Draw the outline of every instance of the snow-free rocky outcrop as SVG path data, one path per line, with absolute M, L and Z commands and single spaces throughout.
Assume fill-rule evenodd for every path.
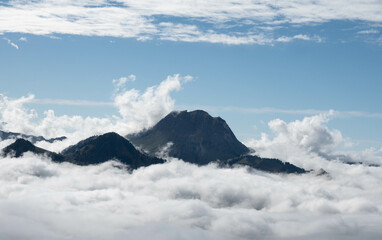
M 217 160 L 225 160 L 240 156 L 248 153 L 249 149 L 237 139 L 227 124 L 222 118 L 210 116 L 207 112 L 201 110 L 191 111 L 192 112 L 184 111 L 171 113 L 161 120 L 153 128 L 135 135 L 129 135 L 128 138 L 133 144 L 143 149 L 149 153 L 154 154 L 161 151 L 168 143 L 172 143 L 168 153 L 169 156 L 181 159 L 187 162 L 194 163 L 200 165 L 204 165 Z

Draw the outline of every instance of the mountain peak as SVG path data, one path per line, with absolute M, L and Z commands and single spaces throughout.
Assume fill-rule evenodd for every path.
M 148 166 L 152 164 L 164 163 L 164 160 L 146 155 L 141 153 L 125 138 L 113 132 L 111 132 L 98 136 L 94 136 L 81 141 L 75 145 L 69 147 L 62 152 L 62 154 L 58 154 L 35 146 L 27 140 L 22 139 L 18 139 L 12 144 L 3 149 L 3 156 L 10 155 L 16 157 L 20 157 L 26 152 L 31 152 L 37 154 L 44 154 L 49 157 L 54 161 L 59 162 L 67 161 L 79 165 L 86 165 L 103 163 L 109 160 L 116 159 L 129 166 L 134 169 L 143 166 Z
M 165 118 L 168 117 L 185 117 L 202 118 L 208 118 L 215 119 L 214 117 L 213 117 L 207 112 L 203 110 L 196 110 L 190 111 L 184 110 L 182 111 L 174 111 L 167 115 Z M 216 120 L 218 118 L 222 119 L 220 117 L 216 117 Z
M 24 153 L 29 151 L 31 152 L 35 152 L 37 148 L 29 141 L 21 138 L 18 138 L 14 143 L 9 145 L 8 147 L 4 148 L 3 152 L 6 156 L 7 155 L 12 152 L 14 152 L 16 158 L 20 156 Z
M 60 155 L 35 146 L 30 141 L 20 138 L 13 143 L 3 149 L 3 155 L 5 156 L 10 154 L 14 156 L 15 157 L 19 157 L 23 155 L 23 154 L 27 152 L 31 152 L 35 154 L 44 154 L 50 157 L 54 161 L 63 161 L 63 157 Z
M 125 139 L 125 138 L 114 132 L 110 132 L 103 134 L 97 137 L 100 138 L 106 138 L 104 139 L 109 138 L 124 139 Z
M 136 145 L 141 147 L 145 150 L 152 154 L 158 152 L 169 142 L 173 143 L 169 153 L 170 156 L 182 159 L 188 162 L 195 163 L 203 165 L 213 161 L 227 159 L 237 157 L 248 152 L 248 148 L 239 142 L 227 124 L 221 117 L 213 117 L 203 110 L 172 112 L 162 119 L 152 128 L 135 136 L 130 136 L 130 140 Z
M 102 135 L 90 137 L 82 141 L 75 145 L 69 147 L 62 152 L 67 160 L 76 164 L 81 165 L 98 164 L 113 159 L 117 159 L 123 163 L 128 165 L 132 168 L 137 168 L 142 166 L 146 166 L 157 163 L 163 163 L 164 161 L 158 158 L 148 156 L 139 152 L 127 139 L 114 132 L 110 132 Z

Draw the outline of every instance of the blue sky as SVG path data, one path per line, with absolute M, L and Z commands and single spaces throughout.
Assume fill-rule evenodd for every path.
M 258 138 L 262 132 L 269 132 L 267 124 L 272 119 L 279 118 L 287 122 L 328 111 L 332 109 L 339 112 L 328 123 L 328 127 L 340 130 L 345 138 L 351 138 L 361 147 L 373 146 L 379 149 L 382 145 L 382 106 L 381 102 L 382 78 L 382 3 L 378 1 L 333 1 L 329 3 L 324 1 L 293 2 L 281 1 L 277 5 L 257 3 L 249 1 L 208 1 L 196 4 L 189 0 L 182 4 L 172 1 L 164 5 L 157 1 L 88 1 L 72 1 L 4 1 L 0 6 L 0 35 L 1 93 L 11 98 L 19 98 L 32 92 L 37 100 L 45 99 L 45 103 L 29 103 L 29 107 L 34 108 L 40 113 L 47 109 L 53 109 L 58 116 L 63 114 L 102 117 L 118 114 L 118 110 L 111 105 L 115 91 L 112 80 L 134 74 L 137 80 L 126 84 L 126 89 L 134 88 L 143 91 L 148 87 L 160 84 L 169 74 L 192 75 L 193 81 L 182 84 L 182 90 L 170 93 L 175 102 L 175 109 L 205 109 L 215 116 L 221 116 L 227 121 L 239 139 Z M 73 100 L 61 105 L 58 100 Z

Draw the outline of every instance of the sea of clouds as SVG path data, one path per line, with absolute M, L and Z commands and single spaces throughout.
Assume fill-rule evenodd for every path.
M 0 239 L 189 239 L 378 239 L 382 234 L 382 187 L 382 168 L 365 164 L 348 165 L 342 162 L 349 160 L 375 164 L 382 163 L 382 149 L 372 149 L 356 152 L 338 152 L 337 147 L 348 143 L 341 133 L 326 126 L 335 113 L 331 111 L 290 122 L 277 119 L 268 123 L 273 135 L 263 134 L 260 139 L 250 139 L 244 144 L 255 149 L 261 157 L 276 157 L 308 169 L 324 169 L 329 174 L 317 176 L 316 172 L 300 175 L 281 175 L 249 170 L 245 167 L 222 169 L 213 164 L 201 167 L 170 158 L 166 163 L 130 171 L 113 160 L 100 165 L 90 166 L 78 166 L 68 163 L 53 163 L 50 159 L 28 153 L 21 158 L 0 157 Z M 34 100 L 33 95 L 15 100 L 2 95 L 0 99 L 0 119 L 2 130 L 20 132 L 48 137 L 68 136 L 67 141 L 51 143 L 40 142 L 36 145 L 55 151 L 59 151 L 85 137 L 110 131 L 126 134 L 149 127 L 174 108 L 174 102 L 169 93 L 180 89 L 191 78 L 174 75 L 143 92 L 133 89 L 127 90 L 122 87 L 121 81 L 115 81 L 117 91 L 113 100 L 121 115 L 110 118 L 89 118 L 78 116 L 57 116 L 49 109 L 41 119 L 34 110 L 29 109 L 24 105 Z M 0 148 L 7 146 L 15 140 L 0 141 Z

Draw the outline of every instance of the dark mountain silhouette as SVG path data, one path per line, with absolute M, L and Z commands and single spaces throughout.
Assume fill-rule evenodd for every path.
M 0 139 L 4 140 L 9 139 L 16 139 L 21 138 L 29 141 L 33 143 L 39 142 L 40 141 L 44 141 L 52 143 L 55 141 L 61 141 L 66 139 L 66 137 L 65 136 L 54 138 L 47 139 L 41 136 L 26 135 L 26 134 L 11 132 L 0 131 Z
M 81 141 L 77 144 L 69 147 L 62 152 L 65 158 L 65 161 L 71 162 L 75 164 L 82 165 L 97 164 L 105 162 L 111 159 L 116 159 L 134 169 L 144 166 L 148 166 L 153 164 L 164 163 L 164 160 L 154 157 L 149 156 L 138 151 L 128 140 L 114 132 L 110 132 L 99 136 L 94 136 Z
M 11 155 L 15 157 L 19 157 L 23 155 L 23 154 L 27 152 L 31 152 L 37 154 L 41 154 L 45 155 L 49 157 L 54 161 L 60 162 L 64 160 L 64 158 L 62 155 L 34 146 L 30 141 L 23 139 L 17 139 L 16 141 L 3 149 L 3 156 L 10 155 Z
M 169 152 L 170 156 L 176 157 L 192 163 L 203 165 L 212 162 L 217 162 L 223 167 L 231 167 L 237 165 L 244 165 L 256 169 L 273 173 L 305 173 L 306 171 L 289 163 L 274 159 L 261 158 L 257 156 L 245 155 L 249 152 L 248 148 L 238 141 L 224 120 L 220 118 L 213 118 L 207 113 L 201 110 L 190 112 L 185 111 L 171 113 L 163 119 L 155 126 L 151 129 L 144 132 L 139 135 L 130 136 L 133 142 L 152 154 L 158 151 L 169 142 L 173 143 L 172 147 Z M 29 151 L 38 154 L 44 154 L 52 158 L 53 161 L 60 162 L 69 162 L 79 165 L 84 165 L 99 164 L 112 159 L 116 159 L 134 169 L 160 163 L 165 163 L 163 159 L 152 157 L 140 152 L 125 138 L 113 132 L 98 136 L 94 136 L 81 141 L 74 145 L 69 147 L 59 154 L 34 146 L 31 142 L 23 139 L 17 139 L 16 142 L 3 149 L 3 155 L 12 155 L 19 158 L 24 153 Z
M 134 169 L 144 166 L 148 166 L 152 164 L 164 163 L 164 160 L 141 153 L 126 139 L 115 133 L 111 132 L 98 136 L 94 136 L 79 142 L 78 144 L 71 146 L 59 154 L 34 146 L 30 141 L 23 139 L 18 139 L 12 144 L 3 149 L 3 156 L 10 155 L 16 157 L 20 157 L 26 152 L 32 152 L 36 154 L 42 154 L 46 155 L 56 162 L 64 162 L 64 161 L 79 165 L 84 165 L 99 164 L 115 158 Z
M 238 165 L 242 165 L 251 167 L 258 170 L 274 173 L 293 173 L 300 174 L 309 172 L 305 170 L 287 162 L 283 162 L 277 159 L 267 158 L 262 158 L 257 156 L 247 155 L 248 156 L 243 156 L 227 160 L 221 163 L 226 164 L 230 166 Z
M 249 152 L 248 148 L 240 142 L 237 139 L 225 121 L 219 117 L 212 118 L 207 112 L 200 110 L 189 112 L 185 111 L 177 112 L 172 112 L 156 124 L 153 128 L 136 135 L 129 135 L 128 138 L 133 144 L 141 148 L 150 154 L 155 154 L 168 144 L 171 141 L 172 145 L 169 152 L 169 156 L 179 158 L 187 162 L 203 165 L 218 160 L 225 160 L 243 155 Z

